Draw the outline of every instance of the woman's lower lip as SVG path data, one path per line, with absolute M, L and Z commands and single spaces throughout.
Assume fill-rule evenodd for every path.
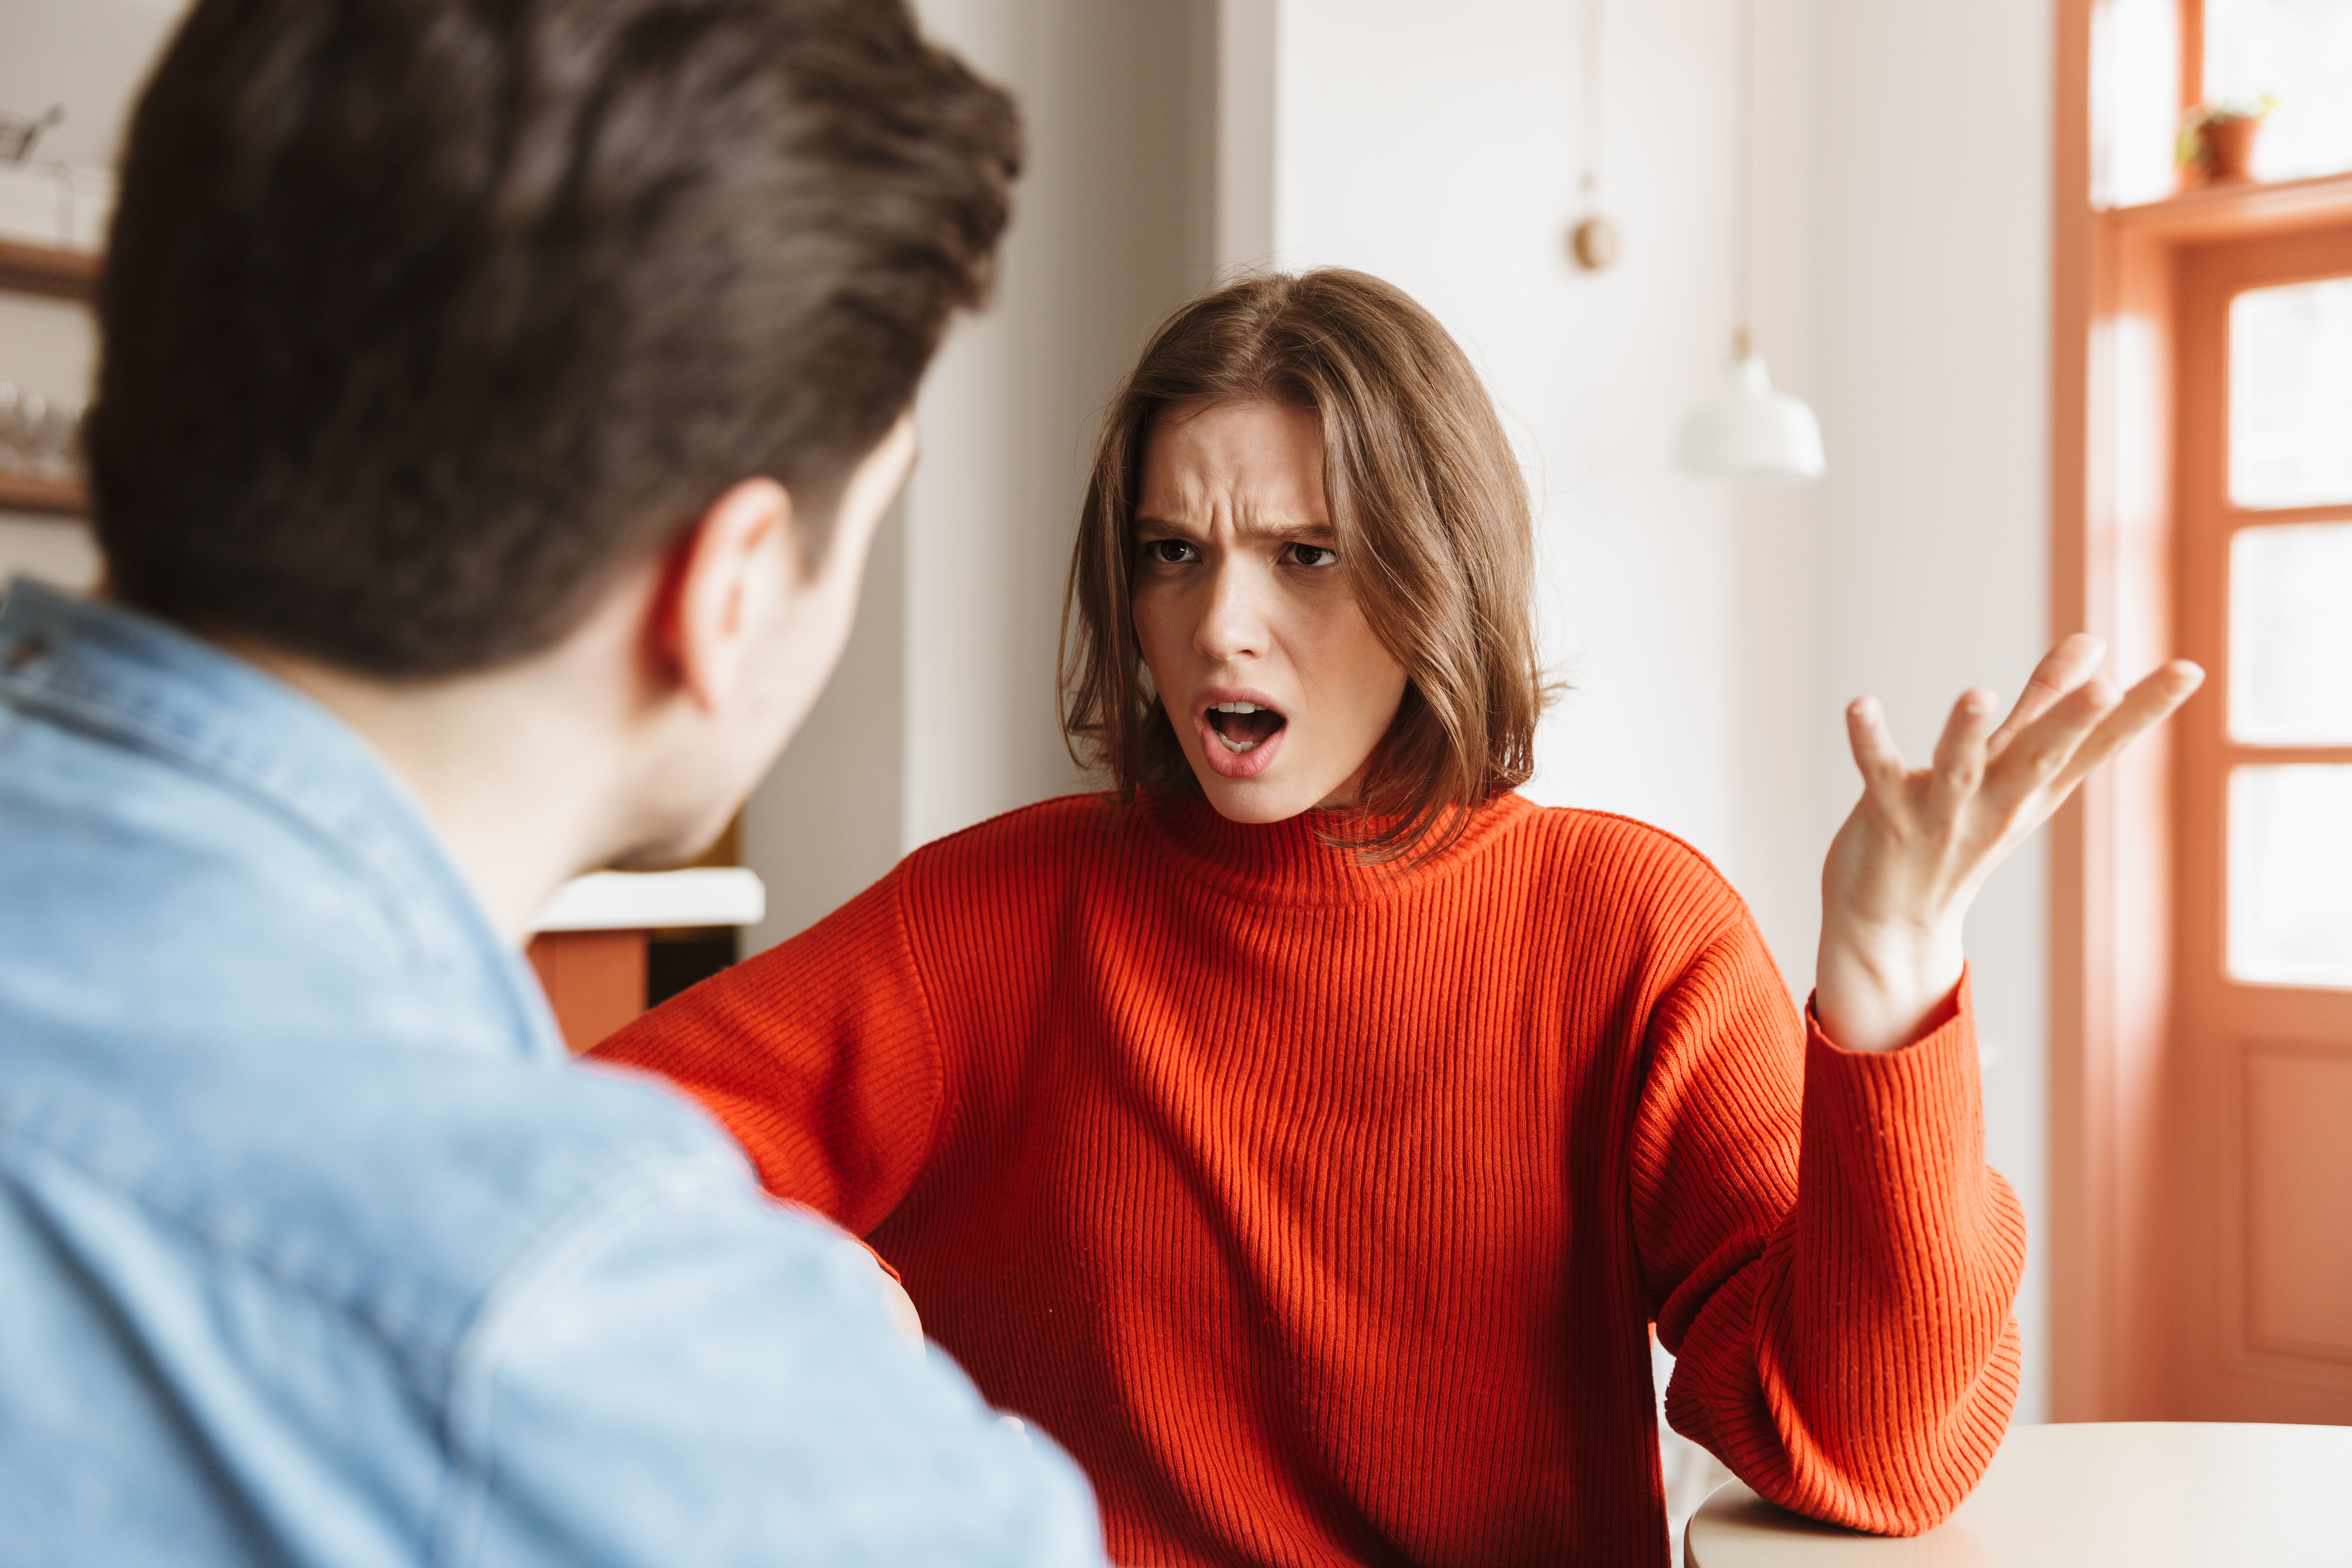
M 1244 779 L 1254 777 L 1269 766 L 1287 733 L 1287 725 L 1278 729 L 1246 752 L 1235 752 L 1226 747 L 1203 714 L 1195 721 L 1202 754 L 1212 771 L 1226 778 Z

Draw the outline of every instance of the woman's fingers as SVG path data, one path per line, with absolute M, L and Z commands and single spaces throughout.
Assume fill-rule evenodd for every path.
M 1967 799 L 1980 784 L 1988 758 L 1988 738 L 1994 723 L 1995 694 L 1982 689 L 1971 689 L 1958 700 L 1939 737 L 1933 761 L 1933 791 L 1939 803 L 1948 805 Z
M 2084 632 L 2067 636 L 2041 660 L 2014 708 L 1987 744 L 1988 755 L 1999 755 L 2022 730 L 2042 716 L 2053 705 L 2087 680 L 2104 658 L 2106 647 L 2103 640 Z
M 2145 731 L 2167 718 L 2203 684 L 2204 670 L 2188 660 L 2174 660 L 2140 680 L 2074 751 L 2051 786 L 2053 805 L 2064 800 L 2084 777 L 2113 758 Z
M 2112 682 L 2089 673 L 2104 651 L 2096 638 L 2068 637 L 2035 670 L 2035 690 L 2022 698 L 1997 731 L 1991 727 L 1995 698 L 1980 689 L 1965 693 L 1956 704 L 1938 742 L 1926 787 L 1949 824 L 1960 826 L 1958 812 L 1973 797 L 1992 814 L 1990 820 L 1971 811 L 1968 816 L 2002 840 L 2045 819 L 2086 776 L 2179 707 L 2203 680 L 2203 671 L 2188 661 L 2174 661 L 2121 694 Z M 1887 808 L 1904 814 L 1906 787 L 1913 778 L 1874 698 L 1861 698 L 1846 710 L 1850 745 L 1868 792 Z
M 2060 776 L 2087 738 L 2118 706 L 2122 698 L 2111 681 L 2095 676 L 2080 683 L 2013 736 L 1990 768 L 1982 794 L 2002 813 L 2013 812 Z
M 1850 745 L 1867 790 L 1875 794 L 1892 786 L 1899 786 L 1907 775 L 1907 766 L 1885 725 L 1882 710 L 1875 698 L 1863 697 L 1850 703 L 1846 710 Z

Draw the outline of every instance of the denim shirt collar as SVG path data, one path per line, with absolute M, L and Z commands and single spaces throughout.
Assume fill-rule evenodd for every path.
M 239 793 L 297 825 L 335 865 L 371 889 L 402 943 L 404 968 L 450 994 L 452 1004 L 488 1011 L 520 1054 L 561 1060 L 564 1050 L 542 995 L 520 955 L 501 940 L 412 795 L 357 734 L 324 707 L 224 649 L 129 609 L 76 597 L 19 577 L 0 596 L 0 700 Z

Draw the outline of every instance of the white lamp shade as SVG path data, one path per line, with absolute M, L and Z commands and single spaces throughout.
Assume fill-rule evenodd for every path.
M 1732 479 L 1810 479 L 1824 473 L 1825 460 L 1819 420 L 1803 401 L 1772 388 L 1762 354 L 1749 351 L 1733 365 L 1721 395 L 1688 416 L 1682 432 L 1676 460 L 1685 470 L 1706 477 Z

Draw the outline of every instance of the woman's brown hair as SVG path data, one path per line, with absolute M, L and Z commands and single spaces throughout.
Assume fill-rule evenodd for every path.
M 1374 633 L 1408 675 L 1407 693 L 1366 774 L 1352 845 L 1371 861 L 1418 858 L 1444 848 L 1465 826 L 1469 810 L 1530 776 L 1535 726 L 1549 696 L 1532 634 L 1533 532 L 1524 480 L 1491 401 L 1462 350 L 1431 315 L 1398 289 L 1360 271 L 1332 268 L 1244 279 L 1184 306 L 1160 327 L 1108 409 L 1084 503 L 1062 618 L 1060 690 L 1066 736 L 1076 760 L 1108 772 L 1122 802 L 1139 787 L 1200 795 L 1198 784 L 1147 677 L 1131 615 L 1134 523 L 1146 452 L 1157 419 L 1176 407 L 1263 401 L 1313 409 L 1321 427 L 1326 501 L 1354 594 Z

